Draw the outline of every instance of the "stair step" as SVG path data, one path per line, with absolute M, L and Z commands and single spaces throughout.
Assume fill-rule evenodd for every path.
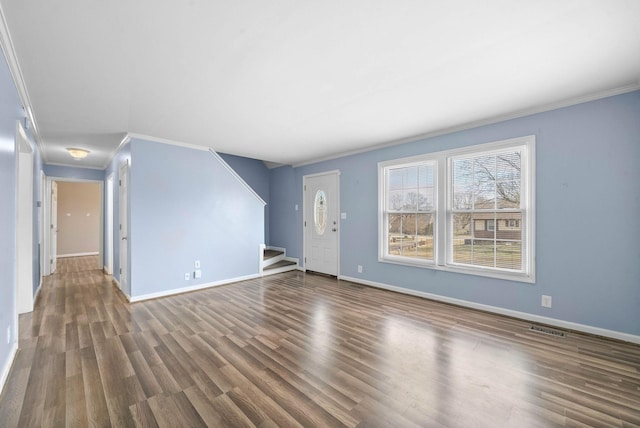
M 287 260 L 280 260 L 278 262 L 268 266 L 263 269 L 264 271 L 281 268 L 283 267 L 296 265 L 296 262 Z
M 284 254 L 284 252 L 276 250 L 266 249 L 264 251 L 263 259 L 266 260 L 276 257 L 277 257 Z

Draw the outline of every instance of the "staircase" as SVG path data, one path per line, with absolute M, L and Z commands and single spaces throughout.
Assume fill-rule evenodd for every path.
M 295 270 L 298 268 L 298 260 L 294 258 L 286 257 L 286 249 L 274 247 L 263 248 L 261 264 L 261 275 L 264 276 Z

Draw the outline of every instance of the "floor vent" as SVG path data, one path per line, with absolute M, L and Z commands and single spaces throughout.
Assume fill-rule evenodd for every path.
M 529 330 L 554 336 L 559 337 L 566 337 L 566 333 L 563 331 L 553 329 L 548 327 L 532 325 Z

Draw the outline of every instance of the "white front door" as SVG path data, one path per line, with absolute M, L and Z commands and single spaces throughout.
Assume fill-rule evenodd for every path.
M 57 213 L 58 209 L 57 204 L 58 192 L 58 188 L 57 182 L 53 181 L 51 183 L 51 193 L 50 216 L 51 223 L 50 226 L 50 250 L 49 254 L 50 258 L 50 274 L 54 274 L 57 266 L 57 236 L 58 228 Z
M 128 214 L 127 204 L 128 200 L 128 185 L 129 167 L 126 161 L 120 166 L 119 175 L 119 260 L 119 284 L 121 289 L 128 295 L 130 295 L 128 284 Z
M 339 222 L 339 171 L 334 171 L 326 173 L 310 175 L 303 177 L 304 198 L 304 217 L 305 243 L 304 247 L 305 269 L 321 273 L 338 276 Z

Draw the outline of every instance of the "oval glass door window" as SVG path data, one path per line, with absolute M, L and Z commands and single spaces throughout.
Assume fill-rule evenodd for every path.
M 316 233 L 319 235 L 323 235 L 325 231 L 326 225 L 327 210 L 326 203 L 326 193 L 322 190 L 318 190 L 315 197 L 314 204 L 314 221 Z

